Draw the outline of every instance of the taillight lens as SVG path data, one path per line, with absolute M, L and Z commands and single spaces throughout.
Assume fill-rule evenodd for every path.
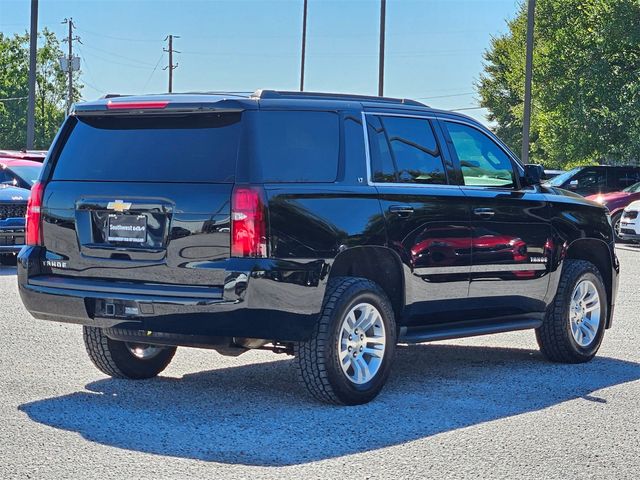
M 37 181 L 32 187 L 27 205 L 26 220 L 26 232 L 25 239 L 27 245 L 42 245 L 41 211 L 44 185 Z
M 257 187 L 235 187 L 232 196 L 231 223 L 231 256 L 236 257 L 267 257 L 267 249 L 266 217 L 262 190 Z

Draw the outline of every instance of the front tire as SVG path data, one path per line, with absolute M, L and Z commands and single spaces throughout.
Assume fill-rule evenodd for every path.
M 294 344 L 298 374 L 310 393 L 318 400 L 341 405 L 354 405 L 367 403 L 377 396 L 388 378 L 396 343 L 396 326 L 392 306 L 385 292 L 375 283 L 366 279 L 351 277 L 338 277 L 329 282 L 322 310 L 313 335 L 308 341 Z
M 590 361 L 596 354 L 603 339 L 608 310 L 607 294 L 599 271 L 592 263 L 582 260 L 566 260 L 553 304 L 549 307 L 543 325 L 536 330 L 536 338 L 542 353 L 551 361 L 565 363 L 582 363 Z
M 148 379 L 156 376 L 168 366 L 176 351 L 176 347 L 163 347 L 145 344 L 135 344 L 111 339 L 105 334 L 103 329 L 94 327 L 83 326 L 83 336 L 86 350 L 91 360 L 98 369 L 107 375 L 115 378 L 136 379 Z

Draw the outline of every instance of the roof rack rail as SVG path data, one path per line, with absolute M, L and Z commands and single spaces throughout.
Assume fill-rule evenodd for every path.
M 411 99 L 371 96 L 350 94 L 332 93 L 288 91 L 264 90 L 257 90 L 251 96 L 252 98 L 265 99 L 315 99 L 364 101 L 386 103 L 392 103 L 416 106 L 425 107 L 427 106 L 420 102 Z

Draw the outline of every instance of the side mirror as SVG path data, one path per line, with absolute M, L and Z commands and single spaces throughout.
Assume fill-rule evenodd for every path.
M 568 187 L 571 190 L 576 190 L 578 186 L 578 180 L 573 180 L 569 182 Z
M 540 184 L 544 176 L 544 170 L 543 166 L 535 164 L 526 164 L 524 167 L 525 171 L 524 180 L 525 185 L 529 186 L 536 185 Z

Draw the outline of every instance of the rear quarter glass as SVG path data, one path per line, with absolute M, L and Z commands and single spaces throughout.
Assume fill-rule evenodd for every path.
M 127 116 L 79 116 L 72 120 L 71 130 L 56 160 L 52 180 L 89 181 L 177 182 L 201 182 L 230 183 L 234 182 L 242 125 L 242 112 L 225 112 L 216 114 Z
M 334 182 L 337 177 L 339 158 L 340 132 L 339 115 L 333 112 L 317 111 L 262 111 L 257 115 L 256 142 L 256 165 L 261 171 L 261 179 L 266 183 L 297 182 Z

